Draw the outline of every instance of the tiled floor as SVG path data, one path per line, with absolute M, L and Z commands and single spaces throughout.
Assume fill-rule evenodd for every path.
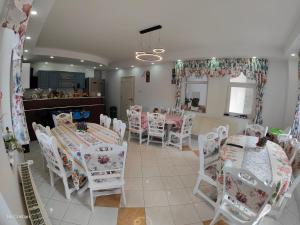
M 150 144 L 147 148 L 146 144 L 140 145 L 135 142 L 131 142 L 128 146 L 128 154 L 126 162 L 125 177 L 125 189 L 127 201 L 126 207 L 145 208 L 147 225 L 203 225 L 202 221 L 212 219 L 214 215 L 214 211 L 207 203 L 200 199 L 193 196 L 192 191 L 195 181 L 199 164 L 197 156 L 191 151 L 181 151 L 167 147 L 162 150 L 161 145 Z M 94 213 L 90 209 L 88 190 L 81 195 L 73 193 L 70 200 L 65 199 L 63 187 L 60 181 L 56 183 L 55 188 L 51 187 L 49 181 L 49 174 L 43 168 L 39 147 L 37 142 L 31 142 L 31 152 L 26 155 L 26 159 L 34 159 L 33 172 L 34 178 L 40 195 L 45 206 L 54 225 L 94 225 L 98 224 L 109 225 L 117 225 L 118 208 L 100 207 L 96 205 Z M 281 225 L 300 225 L 298 210 L 294 199 L 292 199 L 282 216 L 281 221 Z M 274 221 L 267 219 L 261 224 L 266 225 L 271 225 L 276 224 Z

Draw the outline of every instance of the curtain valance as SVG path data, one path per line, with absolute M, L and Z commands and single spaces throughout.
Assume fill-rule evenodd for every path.
M 176 107 L 180 107 L 181 102 L 181 88 L 182 78 L 187 77 L 193 75 L 199 77 L 207 76 L 210 78 L 217 78 L 226 76 L 235 77 L 239 76 L 242 72 L 247 78 L 256 81 L 256 99 L 255 114 L 254 123 L 263 124 L 262 113 L 263 98 L 264 92 L 264 87 L 266 83 L 267 79 L 268 65 L 268 60 L 263 58 L 214 58 L 208 59 L 191 60 L 183 61 L 177 61 L 175 68 L 177 80 Z

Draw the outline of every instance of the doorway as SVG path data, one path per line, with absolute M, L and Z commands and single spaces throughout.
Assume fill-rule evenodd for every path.
M 120 100 L 120 116 L 121 120 L 126 121 L 127 121 L 126 109 L 127 110 L 132 105 L 134 105 L 134 96 L 135 82 L 135 78 L 136 77 L 132 76 L 121 77 L 121 81 Z

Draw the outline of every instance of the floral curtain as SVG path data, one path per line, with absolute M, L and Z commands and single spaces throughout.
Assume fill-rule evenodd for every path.
M 1 26 L 5 28 L 12 29 L 19 37 L 17 45 L 13 48 L 12 55 L 12 61 L 11 80 L 12 78 L 11 105 L 13 130 L 16 138 L 19 144 L 24 145 L 29 143 L 29 137 L 23 104 L 23 89 L 21 83 L 21 64 L 23 52 L 23 48 L 25 37 L 25 33 L 26 31 L 33 0 L 9 0 L 5 10 L 5 17 L 2 23 L 1 21 Z
M 209 59 L 192 60 L 184 61 L 177 61 L 175 67 L 177 79 L 176 106 L 176 107 L 180 107 L 181 96 L 181 88 L 182 78 L 193 75 L 197 77 L 208 76 L 208 78 L 215 78 L 227 76 L 234 77 L 240 76 L 241 72 L 249 79 L 256 81 L 256 103 L 254 123 L 261 124 L 263 123 L 262 114 L 263 97 L 264 93 L 264 87 L 267 81 L 268 61 L 267 59 L 257 58 L 214 58 Z
M 292 127 L 291 132 L 292 136 L 298 139 L 299 141 L 300 135 L 300 60 L 298 63 L 298 98 L 296 106 L 294 121 Z M 299 52 L 299 56 L 300 58 L 300 54 Z

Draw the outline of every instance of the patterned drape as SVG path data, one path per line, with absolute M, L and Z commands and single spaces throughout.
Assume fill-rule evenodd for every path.
M 23 104 L 23 89 L 21 83 L 21 63 L 23 52 L 23 48 L 28 21 L 33 0 L 10 0 L 6 6 L 4 23 L 3 21 L 0 26 L 13 30 L 19 37 L 18 43 L 14 48 L 12 52 L 12 68 L 11 72 L 12 86 L 11 105 L 13 130 L 16 138 L 19 144 L 23 145 L 29 143 L 29 137 Z
M 263 97 L 264 93 L 264 87 L 267 81 L 268 61 L 267 59 L 257 58 L 212 58 L 210 59 L 191 60 L 185 61 L 177 61 L 175 68 L 177 79 L 176 106 L 176 107 L 180 107 L 181 93 L 181 86 L 182 78 L 184 77 L 193 75 L 197 77 L 208 76 L 208 78 L 215 78 L 227 76 L 234 77 L 240 76 L 241 72 L 249 79 L 256 81 L 256 105 L 254 123 L 261 124 L 263 123 L 262 114 Z
M 295 113 L 294 120 L 291 131 L 292 136 L 298 139 L 299 141 L 300 135 L 300 61 L 298 61 L 298 97 L 296 107 Z M 299 56 L 300 58 L 300 54 L 299 52 Z

